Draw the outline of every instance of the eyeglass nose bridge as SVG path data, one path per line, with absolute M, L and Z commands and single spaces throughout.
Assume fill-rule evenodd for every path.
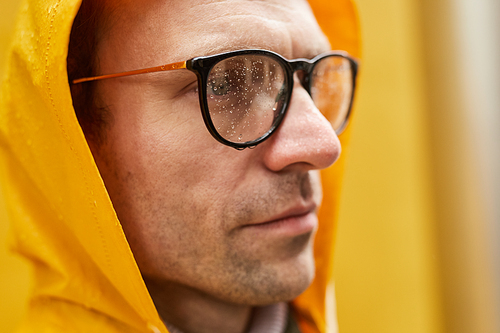
M 308 73 L 311 72 L 313 67 L 315 63 L 305 59 L 296 59 L 294 60 L 288 61 L 289 65 L 291 66 L 292 72 L 297 72 L 295 71 L 303 70 Z
M 295 60 L 288 61 L 288 66 L 289 64 L 292 74 L 292 79 L 296 72 L 301 72 L 305 74 L 299 77 L 301 84 L 308 93 L 311 96 L 310 77 L 312 72 L 315 65 L 315 63 L 307 59 L 297 59 Z

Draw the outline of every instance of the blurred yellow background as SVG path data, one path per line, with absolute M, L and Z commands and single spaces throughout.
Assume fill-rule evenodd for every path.
M 500 11 L 494 0 L 439 0 L 358 0 L 364 43 L 360 83 L 353 122 L 350 156 L 348 160 L 338 235 L 335 270 L 340 333 L 476 332 L 481 333 L 500 332 L 498 279 L 499 275 L 498 223 L 500 216 L 495 203 L 499 203 L 500 150 L 498 146 L 500 121 L 499 85 L 500 29 L 495 21 Z M 24 261 L 8 253 L 4 245 L 7 241 L 7 219 L 0 192 L 0 332 L 10 332 L 21 319 L 29 288 L 29 269 Z M 0 0 L 0 73 L 3 73 L 6 49 L 19 0 Z

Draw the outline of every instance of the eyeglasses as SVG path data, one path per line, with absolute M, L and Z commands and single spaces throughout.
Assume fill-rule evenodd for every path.
M 283 119 L 290 103 L 294 82 L 295 73 L 316 106 L 329 121 L 338 135 L 342 132 L 349 120 L 356 81 L 358 63 L 345 52 L 333 51 L 321 54 L 310 60 L 302 59 L 287 60 L 279 54 L 264 50 L 241 50 L 209 56 L 192 58 L 186 61 L 138 70 L 78 79 L 71 82 L 75 84 L 104 79 L 170 70 L 188 69 L 197 75 L 199 100 L 204 121 L 208 130 L 215 139 L 224 144 L 237 149 L 254 147 L 268 138 L 276 131 Z

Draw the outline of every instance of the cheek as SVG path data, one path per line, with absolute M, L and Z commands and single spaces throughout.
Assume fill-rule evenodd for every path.
M 103 176 L 122 223 L 136 229 L 142 228 L 146 225 L 151 229 L 158 227 L 168 218 L 171 223 L 166 228 L 188 229 L 190 225 L 183 225 L 172 220 L 200 220 L 200 216 L 217 216 L 217 207 L 222 207 L 221 201 L 230 196 L 233 188 L 244 175 L 246 171 L 239 166 L 243 165 L 246 154 L 220 144 L 209 134 L 204 124 L 199 110 L 195 110 L 197 102 L 183 107 L 163 101 L 154 103 L 138 103 L 136 99 L 130 99 L 128 103 L 121 104 L 118 114 L 118 104 L 113 107 L 115 118 L 108 136 L 108 149 L 102 155 L 107 162 Z
M 141 84 L 122 85 L 118 88 L 107 92 L 107 105 L 109 105 L 113 115 L 113 121 L 109 137 L 114 151 L 122 158 L 123 168 L 128 169 L 127 172 L 136 172 L 140 170 L 157 168 L 161 171 L 175 172 L 194 160 L 194 152 L 205 147 L 209 132 L 205 129 L 196 96 L 191 96 L 177 100 L 170 100 L 159 94 L 158 89 L 141 88 Z
M 192 260 L 209 260 L 204 256 L 218 252 L 224 236 L 225 229 L 222 211 L 234 195 L 235 189 L 248 177 L 249 169 L 255 166 L 251 161 L 256 150 L 237 151 L 218 142 L 210 135 L 204 124 L 197 102 L 170 102 L 158 99 L 153 103 L 143 96 L 129 92 L 123 94 L 128 97 L 122 100 L 117 99 L 111 104 L 114 120 L 109 130 L 106 148 L 99 155 L 99 166 L 117 213 L 142 272 L 168 271 L 174 265 Z

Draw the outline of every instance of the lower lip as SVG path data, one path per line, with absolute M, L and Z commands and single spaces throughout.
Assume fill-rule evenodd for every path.
M 244 230 L 245 229 L 251 230 L 258 233 L 271 234 L 276 234 L 280 236 L 295 236 L 311 232 L 316 228 L 318 224 L 318 220 L 316 215 L 313 211 L 305 214 L 286 218 L 264 223 L 248 225 L 244 226 Z

